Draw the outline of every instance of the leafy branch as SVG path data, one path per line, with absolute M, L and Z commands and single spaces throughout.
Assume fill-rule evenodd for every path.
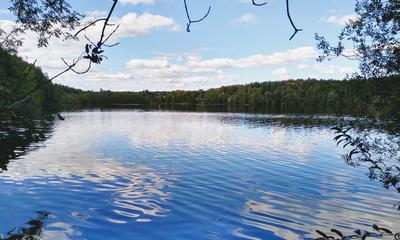
M 380 227 L 375 224 L 371 226 L 373 227 L 374 232 L 370 232 L 357 229 L 354 233 L 355 234 L 347 235 L 336 229 L 331 229 L 331 233 L 325 233 L 319 230 L 315 230 L 321 237 L 314 239 L 317 240 L 342 240 L 359 239 L 366 240 L 364 239 L 372 238 L 377 239 L 375 238 L 389 237 L 393 237 L 394 240 L 400 240 L 400 232 L 396 233 L 394 233 L 390 230 L 389 229 Z M 333 233 L 333 235 L 329 234 Z
M 103 47 L 112 47 L 118 45 L 118 43 L 109 45 L 107 43 L 111 37 L 118 29 L 119 25 L 116 26 L 110 34 L 106 34 L 107 27 L 112 26 L 109 22 L 117 4 L 119 0 L 113 0 L 113 4 L 110 9 L 106 18 L 99 19 L 92 22 L 85 26 L 75 33 L 74 37 L 78 37 L 79 34 L 83 32 L 96 23 L 102 21 L 104 22 L 102 28 L 98 42 L 96 44 L 92 41 L 85 35 L 86 40 L 90 43 L 85 45 L 85 50 L 78 58 L 73 60 L 72 63 L 68 63 L 64 58 L 61 58 L 63 62 L 66 66 L 66 68 L 57 74 L 42 83 L 37 85 L 32 89 L 23 95 L 12 102 L 4 105 L 0 107 L 0 112 L 8 111 L 14 106 L 23 102 L 27 101 L 31 96 L 35 92 L 51 82 L 55 79 L 68 72 L 71 71 L 77 74 L 84 74 L 90 71 L 93 62 L 95 64 L 100 64 L 106 56 L 101 54 L 104 53 Z M 88 65 L 85 70 L 81 71 L 76 70 L 75 67 L 84 59 L 88 60 Z
M 349 134 L 352 127 L 345 128 L 338 126 L 332 128 L 335 132 L 336 136 L 333 138 L 337 143 L 337 145 L 342 144 L 343 148 L 351 147 L 351 151 L 343 156 L 346 162 L 351 165 L 356 166 L 361 163 L 365 163 L 369 165 L 369 175 L 370 179 L 378 179 L 383 183 L 385 188 L 394 187 L 399 194 L 400 192 L 400 167 L 394 161 L 393 165 L 387 165 L 386 162 L 393 162 L 397 156 L 398 152 L 398 144 L 385 141 L 380 138 L 376 139 L 371 138 L 370 132 L 365 132 L 360 136 L 355 137 Z M 397 148 L 393 146 L 397 144 Z M 373 153 L 376 155 L 374 159 Z M 400 205 L 397 209 L 400 210 Z

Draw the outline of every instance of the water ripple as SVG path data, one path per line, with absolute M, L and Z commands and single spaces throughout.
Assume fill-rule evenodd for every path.
M 356 228 L 368 230 L 372 223 L 394 229 L 400 225 L 400 218 L 392 206 L 396 201 L 396 195 L 384 189 L 377 183 L 369 181 L 362 170 L 347 166 L 339 157 L 341 150 L 336 148 L 327 123 L 301 125 L 301 118 L 292 125 L 281 116 L 219 113 L 196 113 L 117 111 L 99 112 L 65 113 L 66 120 L 56 126 L 51 138 L 44 143 L 45 147 L 9 162 L 7 166 L 8 171 L 0 174 L 0 182 L 2 205 L 0 209 L 0 232 L 5 232 L 24 223 L 38 210 L 45 210 L 51 213 L 40 239 L 254 239 L 297 239 L 312 238 L 316 229 L 327 231 L 333 227 L 351 231 Z

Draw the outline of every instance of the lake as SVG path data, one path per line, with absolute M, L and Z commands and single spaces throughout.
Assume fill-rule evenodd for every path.
M 8 162 L 6 169 L 0 173 L 0 233 L 7 237 L 7 232 L 14 233 L 21 229 L 41 236 L 37 239 L 180 239 L 310 239 L 318 237 L 314 230 L 328 231 L 333 227 L 349 234 L 356 229 L 371 230 L 372 224 L 400 231 L 400 215 L 393 206 L 398 200 L 397 194 L 368 179 L 366 169 L 362 167 L 356 168 L 346 165 L 340 156 L 344 151 L 335 144 L 331 127 L 335 119 L 315 124 L 305 123 L 310 117 L 235 113 L 213 113 L 125 110 L 64 112 L 65 121 L 56 121 L 48 139 L 33 146 L 33 150 Z

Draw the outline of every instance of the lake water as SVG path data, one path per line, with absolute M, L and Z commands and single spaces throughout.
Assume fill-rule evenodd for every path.
M 333 133 L 329 124 L 302 124 L 302 117 L 294 117 L 294 123 L 280 121 L 286 116 L 222 113 L 205 113 L 112 110 L 63 113 L 66 120 L 56 122 L 50 138 L 40 143 L 40 147 L 9 162 L 6 171 L 0 172 L 0 232 L 6 237 L 9 230 L 16 232 L 23 227 L 44 239 L 174 239 L 178 240 L 201 239 L 304 239 L 316 237 L 315 230 L 329 231 L 333 227 L 349 233 L 356 229 L 370 230 L 373 223 L 396 230 L 400 227 L 400 216 L 393 207 L 399 196 L 381 187 L 380 183 L 368 181 L 366 168 L 354 168 L 346 165 L 340 157 L 343 152 L 333 141 Z

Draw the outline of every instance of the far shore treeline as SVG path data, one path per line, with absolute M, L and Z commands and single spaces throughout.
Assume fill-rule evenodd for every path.
M 189 91 L 178 90 L 174 91 L 160 91 L 122 92 L 100 91 L 85 91 L 56 84 L 49 84 L 35 93 L 29 100 L 17 107 L 17 111 L 25 111 L 35 105 L 37 109 L 49 111 L 84 108 L 131 106 L 137 106 L 145 108 L 173 108 L 178 106 L 195 107 L 206 107 L 253 110 L 278 113 L 305 113 L 362 115 L 388 117 L 396 117 L 400 115 L 400 75 L 377 79 L 325 80 L 308 79 L 304 80 L 272 81 L 268 82 L 256 82 L 244 85 L 236 85 L 220 87 L 207 90 Z M 22 96 L 36 85 L 41 83 L 47 79 L 39 68 L 34 68 L 27 73 L 30 65 L 20 58 L 6 53 L 0 49 L 0 104 L 4 105 Z

